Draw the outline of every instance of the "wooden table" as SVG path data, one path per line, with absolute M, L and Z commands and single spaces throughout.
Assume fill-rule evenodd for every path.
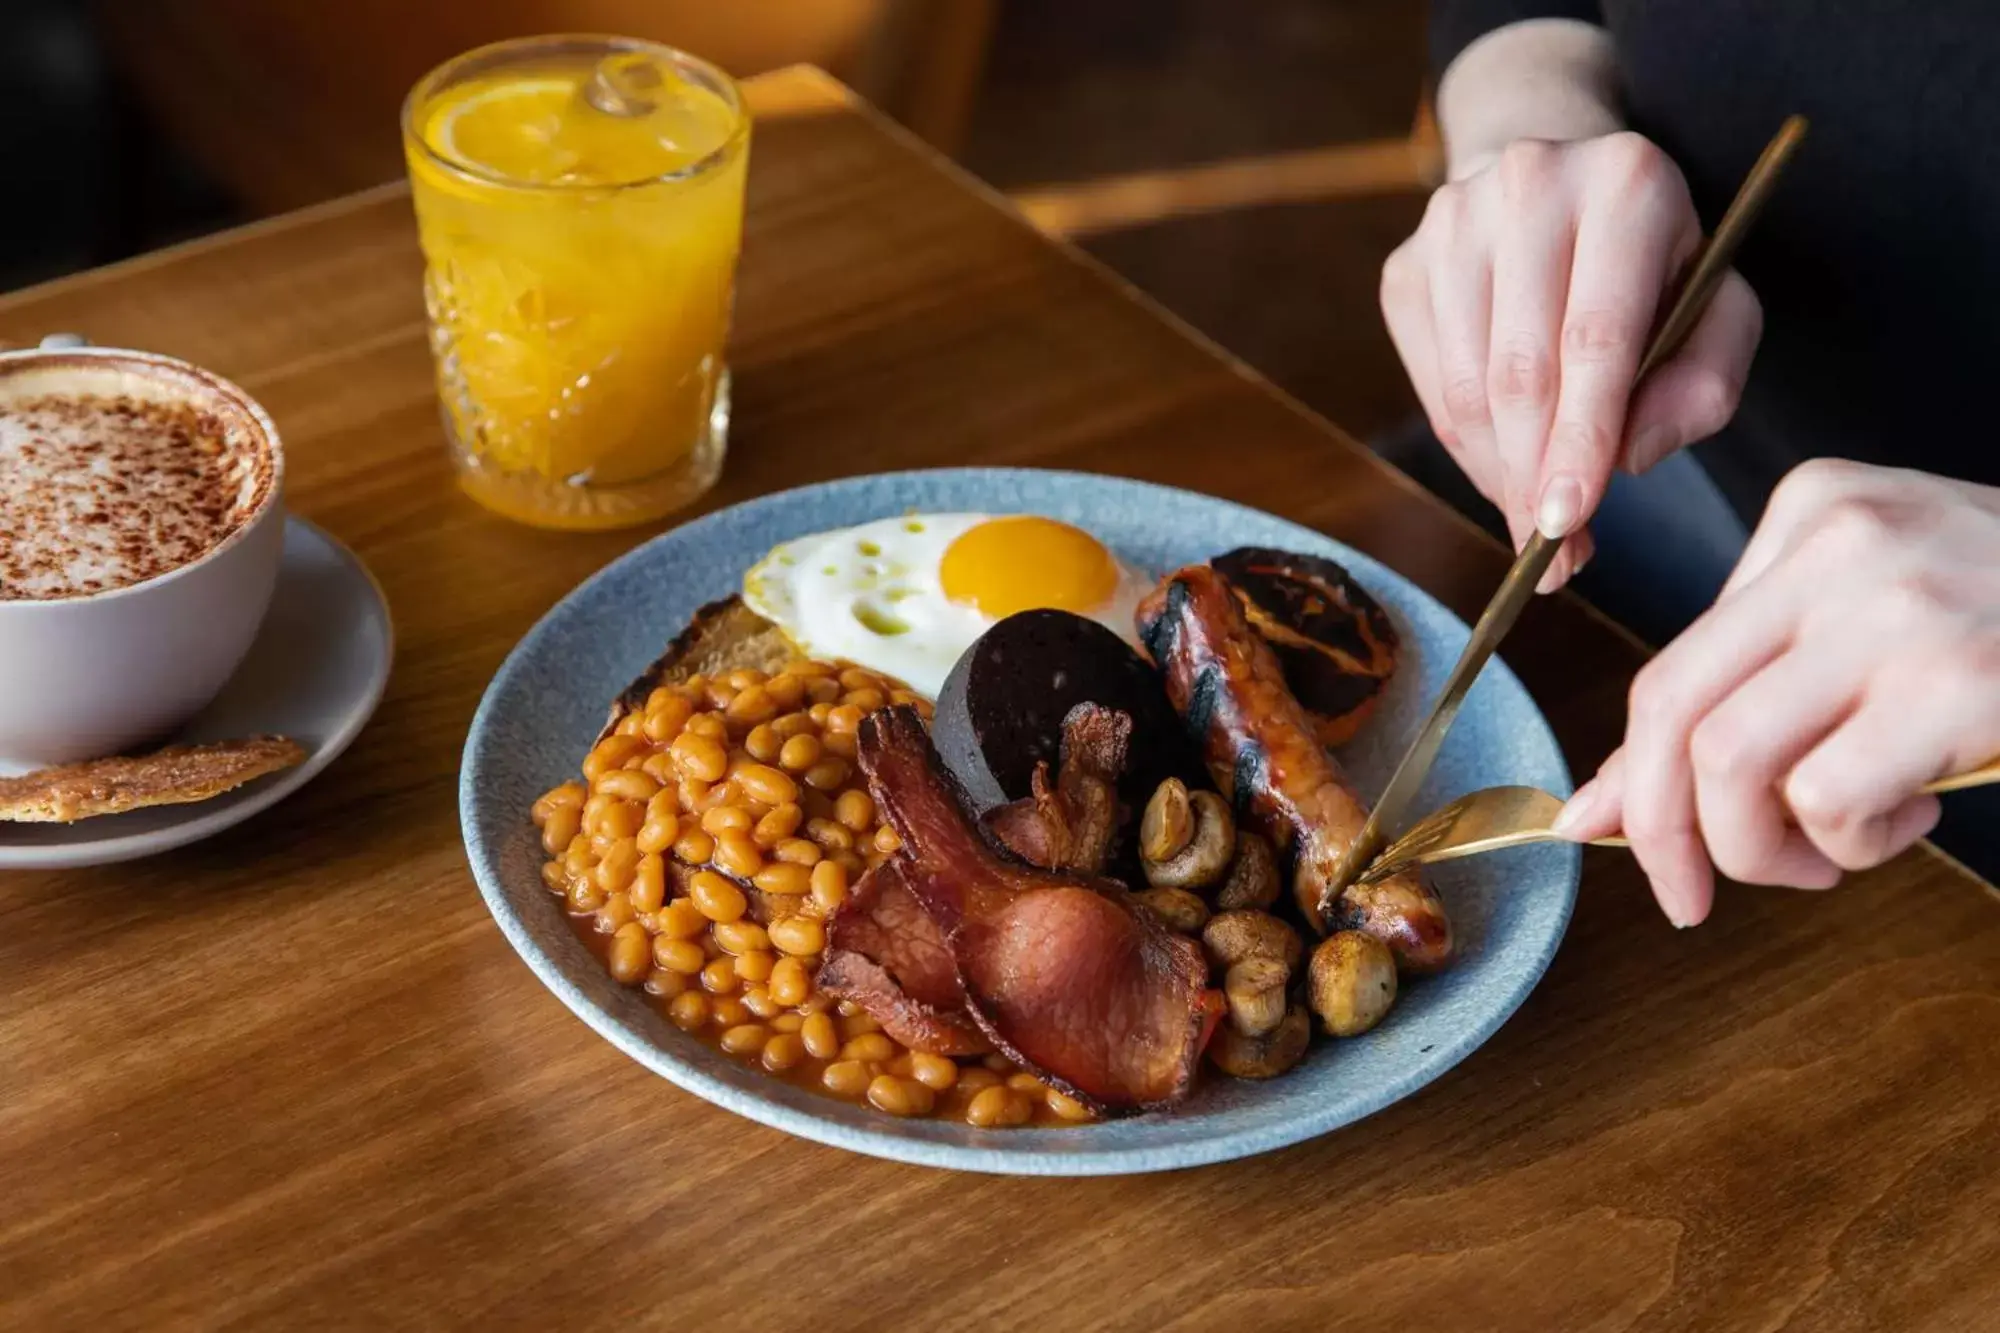
M 466 869 L 454 812 L 456 762 L 480 690 L 521 632 L 579 579 L 646 534 L 544 535 L 491 518 L 454 492 L 439 435 L 407 198 L 386 190 L 22 294 L 0 305 L 0 337 L 23 342 L 55 328 L 182 355 L 237 378 L 269 406 L 289 444 L 292 507 L 350 542 L 382 578 L 399 621 L 400 660 L 380 715 L 350 753 L 297 797 L 227 836 L 134 866 L 0 877 L 0 1327 L 744 1327 L 748 1328 L 1889 1329 L 1994 1327 L 2000 1305 L 2000 902 L 1940 856 L 1921 849 L 1828 895 L 1730 890 L 1711 924 L 1682 935 L 1663 922 L 1623 853 L 1591 854 L 1571 934 L 1542 986 L 1488 1046 L 1424 1092 L 1356 1127 L 1269 1157 L 1175 1175 L 1082 1181 L 981 1178 L 880 1163 L 789 1139 L 688 1097 L 599 1041 L 538 985 L 489 920 Z M 1076 467 L 1195 486 L 1315 525 L 1384 559 L 1469 614 L 1496 583 L 1503 554 L 1359 448 L 1075 254 L 1060 250 L 809 71 L 756 83 L 759 114 L 735 362 L 739 395 L 732 462 L 712 505 L 859 470 L 979 461 Z M 1508 652 L 1584 771 L 1615 739 L 1636 648 L 1566 596 L 1535 607 Z

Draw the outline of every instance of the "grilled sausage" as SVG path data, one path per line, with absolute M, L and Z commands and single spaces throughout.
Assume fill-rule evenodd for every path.
M 1293 896 L 1306 919 L 1322 934 L 1341 929 L 1361 929 L 1386 943 L 1406 971 L 1425 972 L 1445 965 L 1452 952 L 1452 932 L 1443 905 L 1413 869 L 1372 886 L 1353 886 L 1337 897 L 1327 891 L 1341 854 L 1366 825 L 1367 807 L 1316 738 L 1305 712 L 1286 687 L 1280 667 L 1267 645 L 1255 634 L 1222 576 L 1207 566 L 1191 566 L 1171 576 L 1142 603 L 1136 616 L 1139 634 L 1165 678 L 1168 695 L 1202 752 L 1218 789 L 1233 801 L 1240 823 L 1258 830 L 1290 859 Z

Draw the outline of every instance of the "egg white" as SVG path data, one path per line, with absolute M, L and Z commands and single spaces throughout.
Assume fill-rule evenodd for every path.
M 971 606 L 953 602 L 943 592 L 939 575 L 945 551 L 957 537 L 993 516 L 980 513 L 910 514 L 798 538 L 776 547 L 746 573 L 742 595 L 748 607 L 776 625 L 801 652 L 821 659 L 844 659 L 899 679 L 915 691 L 935 700 L 954 663 L 994 621 Z M 1119 580 L 1103 606 L 1082 613 L 1134 642 L 1133 614 L 1153 581 L 1113 557 Z

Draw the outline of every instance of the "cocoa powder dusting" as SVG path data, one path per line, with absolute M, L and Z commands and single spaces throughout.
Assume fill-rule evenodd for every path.
M 0 600 L 51 599 L 81 596 L 135 584 L 190 563 L 218 545 L 255 515 L 271 485 L 271 465 L 249 426 L 198 406 L 77 392 L 28 397 L 0 404 Z

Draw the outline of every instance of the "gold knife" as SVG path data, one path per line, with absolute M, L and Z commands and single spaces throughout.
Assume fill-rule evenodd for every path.
M 1399 823 L 1432 767 L 1444 739 L 1475 679 L 1525 608 L 1562 544 L 1537 531 L 1531 536 L 1475 626 L 1430 715 L 1391 778 L 1362 831 L 1344 853 L 1319 903 L 1324 912 L 1373 860 L 1385 844 L 1385 830 Z M 1789 116 L 1754 165 L 1712 235 L 1695 256 L 1677 296 L 1650 341 L 1635 378 L 1635 385 L 1675 352 L 1694 327 L 1724 277 L 1741 242 L 1807 132 L 1804 117 Z

